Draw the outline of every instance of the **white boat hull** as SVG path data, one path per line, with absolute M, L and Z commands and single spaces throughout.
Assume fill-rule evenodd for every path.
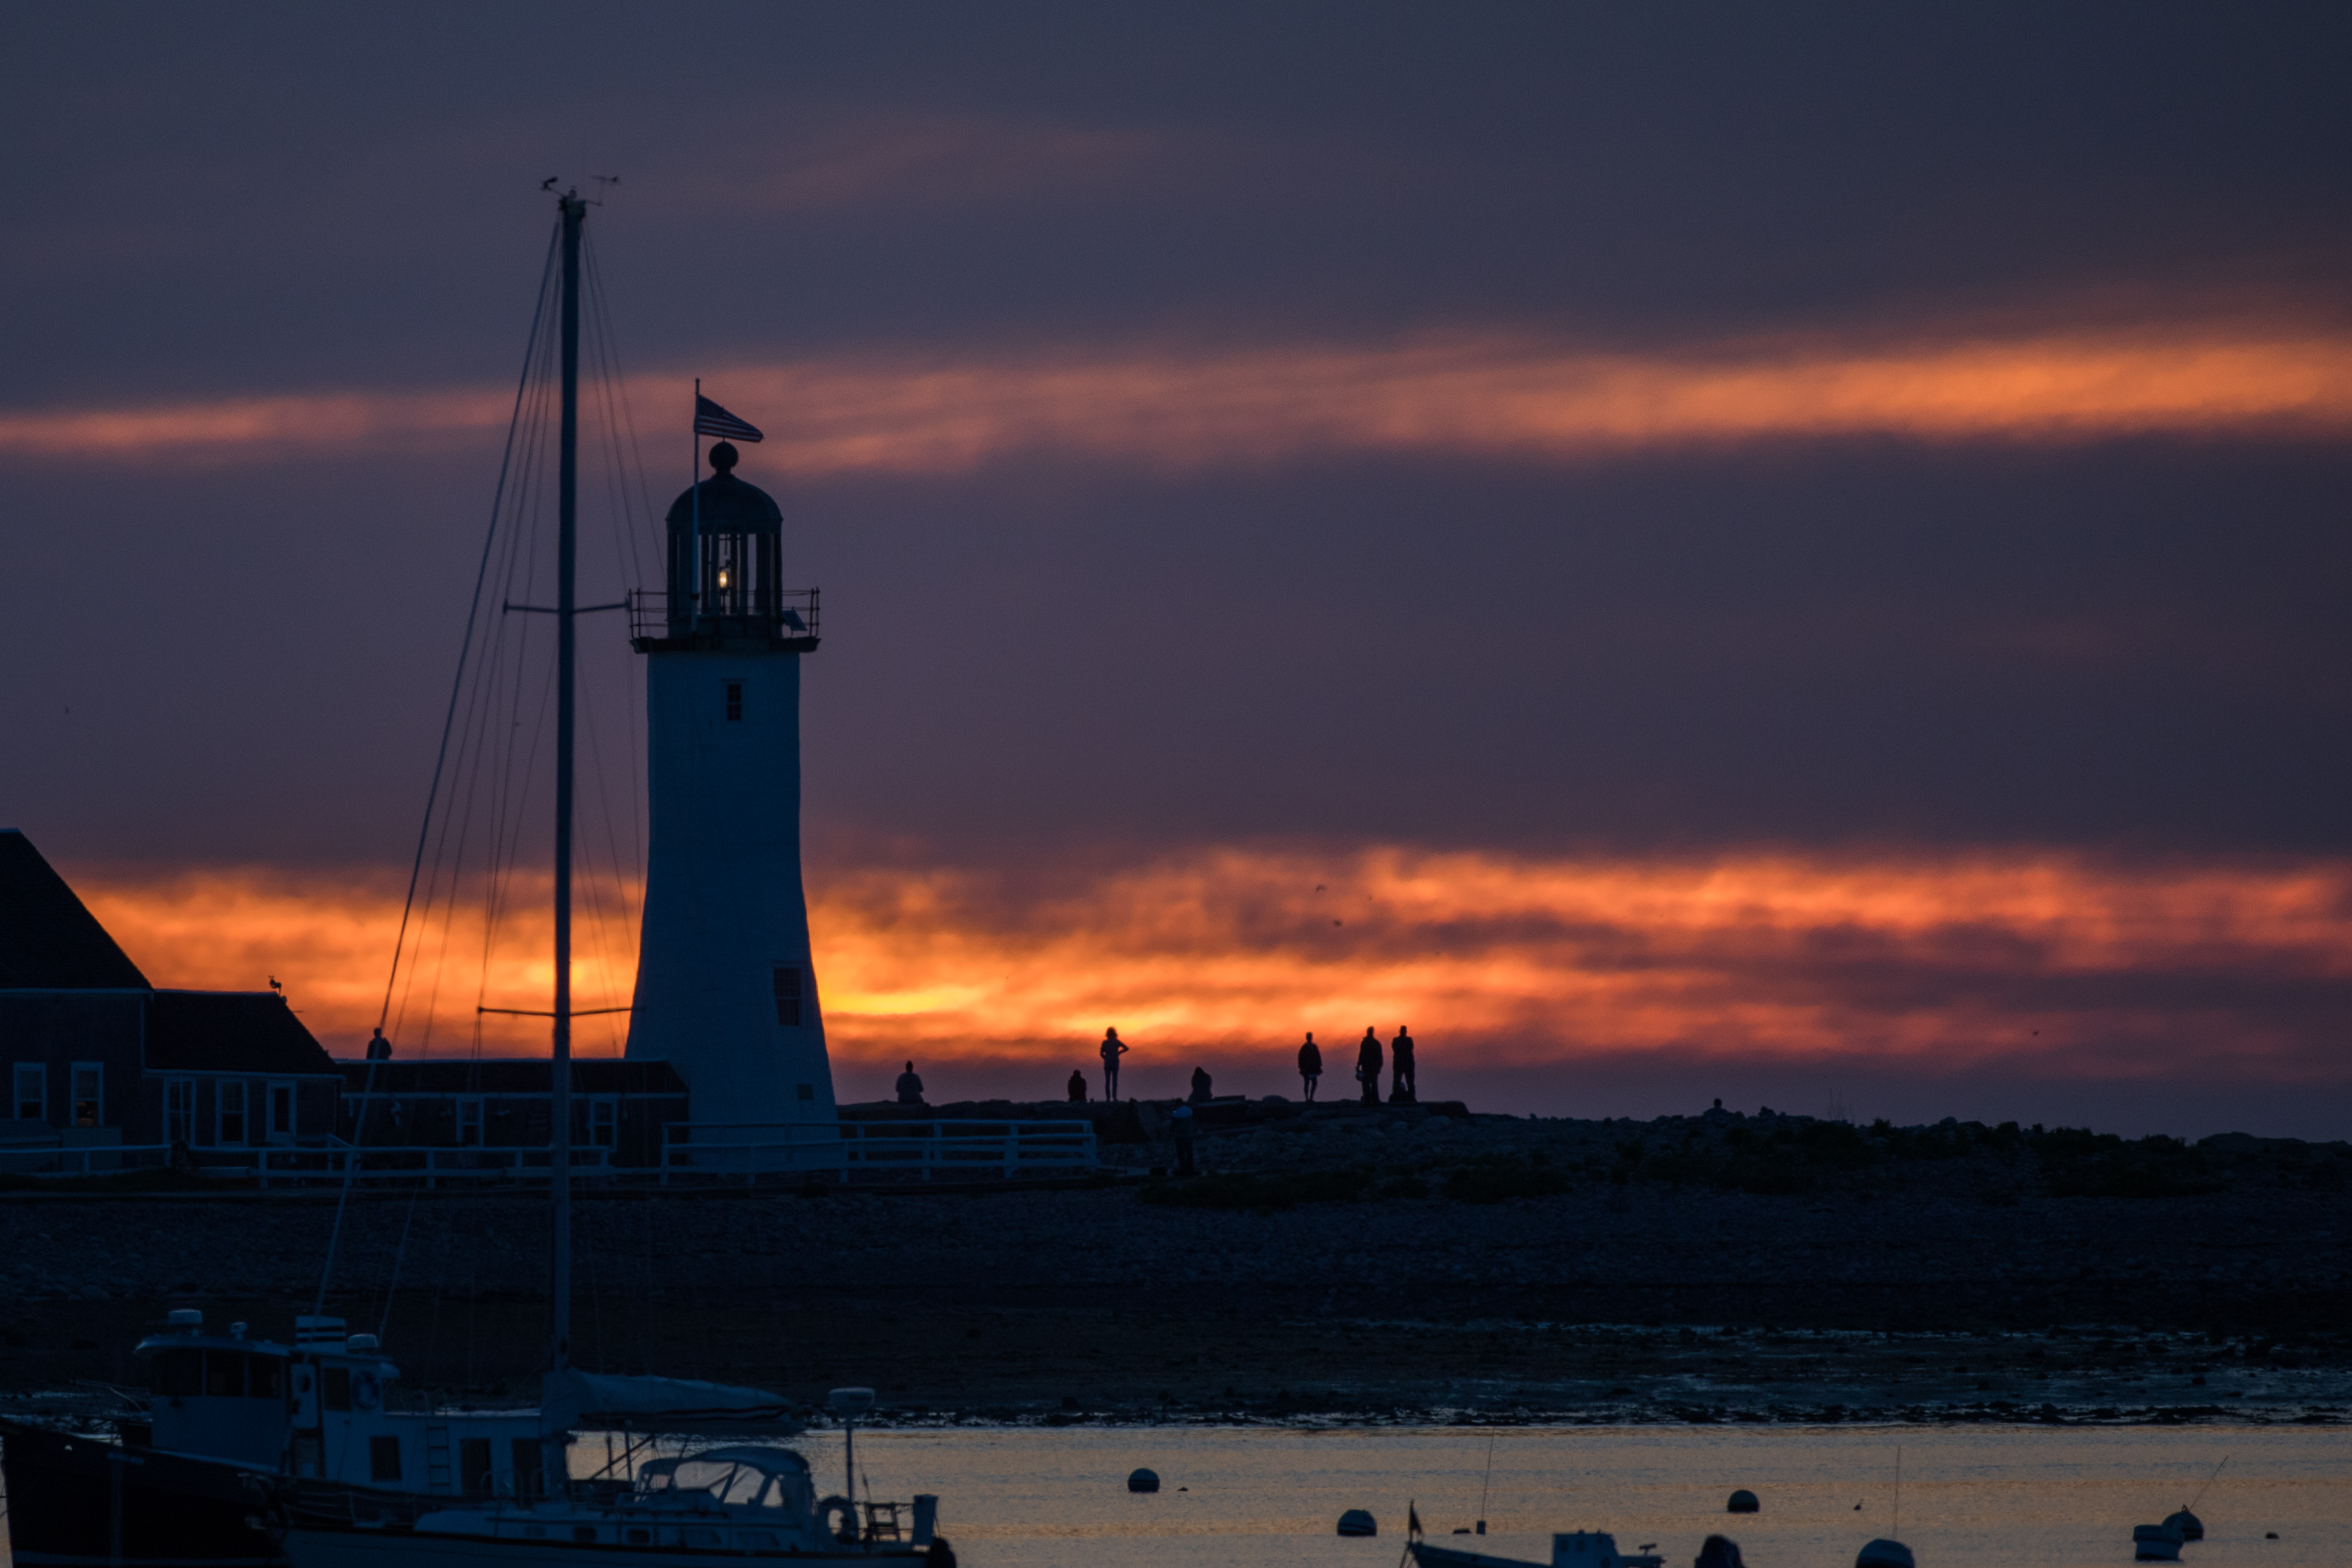
M 800 1563 L 834 1562 L 908 1565 L 922 1562 L 922 1550 L 898 1542 L 867 1546 L 832 1545 L 823 1549 L 745 1549 L 730 1545 L 689 1546 L 580 1543 L 570 1541 L 473 1537 L 394 1530 L 327 1530 L 299 1528 L 287 1531 L 280 1546 L 291 1568 L 560 1568 L 593 1563 L 613 1568 L 666 1568 L 668 1564 L 706 1563 L 718 1559 L 755 1562 L 771 1558 Z

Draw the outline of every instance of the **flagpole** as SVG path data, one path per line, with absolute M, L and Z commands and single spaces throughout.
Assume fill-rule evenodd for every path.
M 700 585 L 701 582 L 698 508 L 700 475 L 699 410 L 701 399 L 699 376 L 695 379 L 695 402 L 691 419 L 693 454 L 690 473 L 690 493 L 692 497 L 692 521 L 688 551 L 688 625 L 690 635 L 698 618 Z

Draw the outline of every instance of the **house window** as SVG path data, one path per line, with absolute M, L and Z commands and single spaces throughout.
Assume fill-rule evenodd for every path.
M 398 1481 L 402 1479 L 401 1441 L 397 1436 L 370 1437 L 369 1444 L 371 1479 L 374 1482 Z
M 267 1089 L 268 1134 L 272 1142 L 290 1141 L 297 1133 L 297 1105 L 296 1086 L 285 1083 L 271 1083 Z
M 241 1144 L 247 1142 L 247 1084 L 238 1080 L 223 1080 L 217 1085 L 216 1142 L 223 1144 Z
M 75 1063 L 72 1068 L 72 1126 L 79 1128 L 97 1128 L 103 1125 L 103 1074 L 101 1065 L 94 1063 Z
M 590 1142 L 593 1146 L 609 1149 L 614 1147 L 617 1107 L 615 1101 L 598 1100 L 590 1103 Z
M 190 1144 L 195 1142 L 195 1081 L 191 1079 L 167 1079 L 164 1087 L 166 1139 L 169 1142 Z
M 46 1064 L 19 1062 L 14 1066 L 13 1112 L 16 1119 L 46 1121 L 47 1117 L 46 1099 Z
M 799 1026 L 802 1021 L 802 973 L 799 964 L 773 964 L 772 980 L 777 1022 L 780 1026 Z
M 463 1146 L 478 1146 L 483 1142 L 483 1101 L 478 1098 L 461 1098 L 456 1102 L 457 1134 L 457 1142 Z
M 743 710 L 742 683 L 739 682 L 728 682 L 725 686 L 725 701 L 726 718 L 730 722 L 741 721 Z

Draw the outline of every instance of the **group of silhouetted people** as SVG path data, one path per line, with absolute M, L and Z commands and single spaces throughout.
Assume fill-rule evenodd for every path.
M 1375 1028 L 1368 1026 L 1358 1047 L 1355 1072 L 1362 1105 L 1382 1104 L 1381 1079 L 1384 1068 L 1390 1072 L 1389 1105 L 1417 1104 L 1416 1043 L 1402 1025 L 1384 1048 Z M 1121 1058 L 1131 1050 L 1114 1028 L 1108 1028 L 1098 1048 L 1103 1078 L 1103 1100 L 1117 1100 Z M 1306 1102 L 1315 1102 L 1323 1069 L 1322 1054 L 1310 1031 L 1296 1055 Z M 1198 1065 L 1192 1069 L 1188 1103 L 1205 1104 L 1213 1098 L 1212 1074 Z M 1082 1069 L 1074 1069 L 1065 1088 L 1069 1103 L 1083 1103 L 1088 1100 L 1088 1085 Z
M 1389 1105 L 1417 1104 L 1416 1047 L 1407 1026 L 1401 1025 L 1385 1049 L 1374 1028 L 1369 1026 L 1358 1046 L 1355 1071 L 1361 1104 L 1373 1107 L 1382 1103 L 1381 1079 L 1384 1067 L 1390 1073 Z M 1117 1101 L 1121 1058 L 1132 1049 L 1109 1027 L 1097 1049 L 1102 1067 L 1103 1100 Z M 1322 1053 L 1309 1031 L 1296 1056 L 1306 1102 L 1315 1103 L 1323 1068 Z M 896 1098 L 901 1105 L 923 1104 L 924 1084 L 909 1060 L 896 1081 Z M 1188 1104 L 1207 1104 L 1213 1097 L 1213 1078 L 1204 1067 L 1196 1066 L 1192 1071 Z M 1082 1069 L 1074 1068 L 1065 1086 L 1067 1102 L 1076 1104 L 1089 1100 L 1089 1085 Z
M 1386 1052 L 1391 1067 L 1391 1090 L 1387 1103 L 1402 1105 L 1417 1104 L 1415 1044 L 1405 1026 L 1400 1026 Z M 1368 1026 L 1358 1047 L 1355 1075 L 1360 1085 L 1360 1104 L 1376 1105 L 1381 1103 L 1380 1079 L 1384 1063 L 1383 1047 L 1374 1028 Z M 1314 1103 L 1323 1068 L 1320 1050 L 1309 1031 L 1297 1053 L 1297 1068 L 1302 1080 L 1304 1100 Z

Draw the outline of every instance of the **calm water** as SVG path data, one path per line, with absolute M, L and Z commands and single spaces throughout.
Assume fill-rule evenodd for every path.
M 1753 1568 L 1848 1568 L 1863 1542 L 1893 1528 L 1895 1448 L 1903 1447 L 1902 1538 L 1925 1567 L 2030 1568 L 2131 1563 L 2130 1527 L 2159 1520 L 2191 1496 L 2225 1454 L 2231 1462 L 2198 1508 L 2209 1531 L 2183 1558 L 2206 1568 L 2345 1568 L 2352 1563 L 2352 1433 L 2341 1428 L 1508 1428 L 1494 1432 L 1488 1551 L 1548 1563 L 1551 1530 L 1608 1529 L 1624 1551 L 1654 1541 L 1671 1565 L 1689 1564 L 1709 1531 L 1731 1534 Z M 1417 1500 L 1425 1527 L 1438 1536 L 1477 1518 L 1490 1433 L 1465 1428 L 1309 1432 L 1265 1428 L 1069 1428 L 861 1434 L 858 1458 L 878 1496 L 941 1495 L 941 1529 L 971 1568 L 1016 1564 L 1047 1568 L 1252 1568 L 1263 1564 L 1391 1568 L 1401 1552 L 1407 1501 Z M 802 1440 L 824 1490 L 839 1489 L 839 1436 L 822 1433 Z M 1353 1506 L 1371 1510 L 1382 1532 L 1377 1540 L 1341 1540 L 1332 1532 L 1339 1512 Z M 1128 1494 L 1123 1478 L 1139 1465 L 1159 1471 L 1164 1489 L 1155 1497 Z M 1758 1491 L 1764 1511 L 1734 1519 L 1721 1510 L 1735 1486 Z
M 2210 1533 L 2183 1555 L 2202 1568 L 2352 1568 L 2352 1430 L 2341 1428 L 1585 1428 L 1300 1430 L 1265 1428 L 971 1429 L 860 1434 L 858 1459 L 877 1496 L 940 1495 L 942 1529 L 971 1568 L 1394 1568 L 1409 1500 L 1437 1537 L 1476 1519 L 1493 1436 L 1488 1552 L 1545 1563 L 1553 1529 L 1607 1529 L 1626 1551 L 1654 1542 L 1675 1568 L 1690 1563 L 1706 1533 L 1719 1530 L 1739 1542 L 1750 1568 L 1848 1568 L 1864 1542 L 1891 1531 L 1895 1445 L 1903 1454 L 1902 1533 L 1924 1568 L 2054 1568 L 2131 1563 L 2130 1527 L 2159 1520 L 2195 1493 L 2224 1454 L 2230 1464 L 2198 1507 Z M 839 1490 L 842 1453 L 837 1434 L 802 1438 L 823 1491 Z M 1382 1532 L 1377 1540 L 1341 1540 L 1332 1532 L 1339 1512 L 1357 1506 L 1373 1511 Z M 1726 1517 L 1722 1503 L 1736 1486 L 1759 1493 L 1759 1515 Z M 1129 1495 L 1123 1478 L 1139 1465 L 1160 1473 L 1160 1494 Z M 602 1463 L 602 1446 L 591 1436 L 573 1454 L 583 1471 Z

